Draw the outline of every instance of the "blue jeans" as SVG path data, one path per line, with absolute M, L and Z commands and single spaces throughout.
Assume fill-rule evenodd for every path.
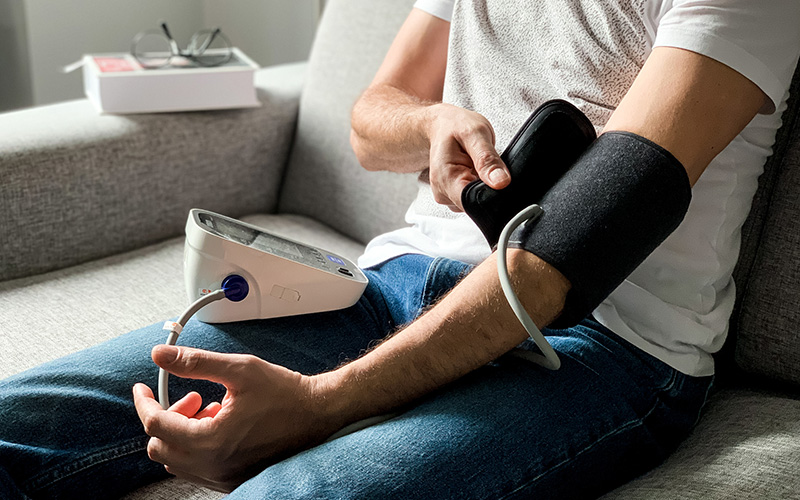
M 586 498 L 598 496 L 657 465 L 687 436 L 699 416 L 712 379 L 687 377 L 625 342 L 590 318 L 572 329 L 544 331 L 562 360 L 562 368 L 554 373 L 513 356 L 505 356 L 422 399 L 395 418 L 303 452 L 263 470 L 232 493 L 230 499 L 388 499 L 426 498 L 447 499 Z M 157 369 L 148 355 L 153 345 L 164 342 L 166 336 L 159 323 L 0 381 L 0 498 L 112 498 L 167 476 L 162 466 L 146 458 L 146 438 L 132 404 L 131 387 L 138 380 L 156 386 Z M 214 325 L 191 321 L 180 340 L 183 344 L 223 352 L 247 352 L 307 374 L 331 369 L 358 356 L 373 343 L 412 320 L 456 284 L 471 269 L 466 263 L 406 254 L 367 271 L 370 283 L 362 299 L 350 309 L 306 316 Z M 224 390 L 214 383 L 170 378 L 173 400 L 194 389 L 208 398 L 220 399 Z

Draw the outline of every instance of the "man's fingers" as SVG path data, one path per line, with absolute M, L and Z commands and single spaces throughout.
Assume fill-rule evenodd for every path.
M 176 402 L 169 407 L 169 411 L 177 412 L 187 417 L 191 417 L 195 416 L 202 406 L 202 397 L 196 392 L 192 391 Z
M 180 466 L 187 462 L 188 458 L 186 452 L 178 449 L 170 445 L 163 440 L 153 436 L 148 442 L 147 449 L 148 458 L 153 461 L 172 467 Z
M 216 416 L 222 408 L 222 405 L 218 402 L 212 402 L 205 408 L 198 413 L 193 416 L 193 418 L 200 419 L 200 418 L 213 417 L 212 418 Z
M 151 389 L 145 385 L 138 383 L 133 387 L 134 402 L 137 413 L 147 435 L 160 438 L 179 445 L 190 444 L 202 438 L 201 428 L 198 424 L 203 421 L 188 418 L 182 414 L 172 411 L 163 410 L 160 404 L 155 400 Z
M 236 485 L 228 486 L 218 482 L 211 478 L 203 476 L 213 473 L 214 468 L 199 469 L 196 460 L 192 453 L 172 446 L 157 438 L 151 438 L 148 444 L 147 449 L 148 457 L 153 461 L 163 464 L 167 472 L 180 478 L 224 493 L 228 493 L 234 489 Z
M 461 199 L 461 195 L 466 186 L 475 179 L 470 176 L 462 175 L 455 179 L 450 183 L 446 185 L 448 191 L 443 199 L 444 204 L 453 212 L 463 212 L 463 209 Z
M 179 346 L 157 345 L 152 349 L 152 358 L 156 364 L 174 375 L 185 378 L 208 380 L 214 382 L 222 384 L 229 388 L 241 381 L 249 357 L 241 354 L 227 354 Z
M 473 130 L 471 134 L 462 141 L 462 145 L 472 160 L 478 177 L 485 183 L 494 189 L 501 189 L 507 186 L 511 179 L 507 168 L 495 148 L 493 140 L 493 133 L 490 126 L 487 124 L 486 129 L 480 127 Z
M 215 401 L 212 402 L 202 409 L 202 396 L 196 392 L 192 391 L 175 403 L 169 407 L 168 411 L 176 412 L 189 418 L 193 418 L 198 419 L 208 417 L 213 417 L 218 414 L 222 407 L 220 403 Z

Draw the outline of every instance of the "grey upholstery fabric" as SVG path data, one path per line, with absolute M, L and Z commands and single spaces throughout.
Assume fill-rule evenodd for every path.
M 745 373 L 736 364 L 735 357 L 736 342 L 743 305 L 742 300 L 750 279 L 764 226 L 764 221 L 768 214 L 770 198 L 774 189 L 775 182 L 788 141 L 791 125 L 797 118 L 798 99 L 790 99 L 790 106 L 783 114 L 784 125 L 777 133 L 775 153 L 767 160 L 763 173 L 759 179 L 759 187 L 754 197 L 749 215 L 742 228 L 742 236 L 740 254 L 733 275 L 736 286 L 736 301 L 729 325 L 728 339 L 720 352 L 715 356 L 717 380 L 724 384 L 732 384 Z
M 0 283 L 0 379 L 47 361 L 90 346 L 132 330 L 176 316 L 188 305 L 183 279 L 182 253 L 184 238 L 178 237 L 149 247 L 45 274 Z M 261 215 L 242 218 L 278 234 L 324 248 L 353 259 L 363 250 L 361 245 L 316 221 L 300 216 Z
M 294 129 L 305 64 L 264 69 L 258 73 L 259 97 L 264 106 L 255 109 L 148 115 L 100 116 L 86 99 L 0 115 L 0 233 L 4 236 L 0 251 L 0 280 L 40 273 L 140 247 L 181 233 L 189 207 L 198 206 L 236 216 L 248 213 L 273 211 Z
M 797 332 L 800 321 L 800 206 L 798 202 L 800 185 L 800 67 L 795 74 L 791 91 L 792 96 L 782 117 L 784 124 L 777 137 L 774 154 L 767 163 L 749 218 L 743 229 L 742 251 L 734 275 L 737 286 L 737 306 L 731 321 L 731 337 L 722 359 L 722 369 L 729 368 L 730 354 L 735 352 L 735 360 L 739 367 L 748 372 L 800 384 L 800 336 Z
M 224 498 L 224 494 L 212 491 L 182 480 L 176 478 L 172 478 L 149 485 L 125 496 L 121 500 L 218 500 Z
M 664 464 L 649 473 L 603 497 L 603 500 L 713 500 L 750 499 L 800 499 L 800 475 L 797 468 L 800 460 L 800 400 L 746 390 L 723 391 L 710 401 L 700 422 L 694 432 Z
M 225 497 L 223 493 L 218 493 L 179 479 L 169 479 L 141 488 L 130 494 L 123 497 L 122 500 L 218 500 Z
M 766 219 L 751 277 L 744 292 L 736 344 L 736 361 L 744 370 L 800 384 L 800 206 L 798 194 L 800 190 L 800 127 L 796 127 L 792 135 L 790 148 L 783 159 L 770 202 L 770 212 Z
M 412 6 L 413 0 L 333 0 L 328 2 L 311 54 L 306 84 L 301 101 L 297 133 L 286 180 L 281 195 L 279 211 L 306 215 L 343 230 L 348 235 L 364 243 L 384 231 L 403 225 L 402 215 L 416 193 L 416 176 L 387 173 L 370 173 L 361 169 L 349 144 L 350 114 L 353 103 L 374 75 L 390 43 Z

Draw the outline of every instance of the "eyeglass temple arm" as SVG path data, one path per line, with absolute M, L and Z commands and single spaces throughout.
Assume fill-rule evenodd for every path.
M 207 49 L 217 36 L 220 32 L 222 30 L 218 27 L 214 29 L 212 33 L 203 44 L 202 46 L 197 49 L 197 53 L 199 54 L 203 53 Z
M 161 27 L 169 41 L 172 53 L 176 55 L 180 55 L 181 53 L 176 41 L 175 41 L 170 32 L 165 21 L 161 21 Z

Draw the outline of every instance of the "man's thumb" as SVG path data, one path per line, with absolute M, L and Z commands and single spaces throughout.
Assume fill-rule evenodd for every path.
M 505 187 L 510 183 L 511 179 L 506 166 L 503 161 L 500 155 L 494 150 L 493 145 L 491 150 L 485 149 L 475 154 L 475 159 L 473 160 L 477 174 L 482 181 L 494 189 L 501 189 Z
M 157 345 L 152 350 L 152 358 L 157 365 L 174 375 L 185 378 L 208 380 L 224 384 L 233 382 L 231 374 L 237 372 L 230 369 L 237 355 L 231 354 L 225 354 L 193 348 L 179 346 Z

